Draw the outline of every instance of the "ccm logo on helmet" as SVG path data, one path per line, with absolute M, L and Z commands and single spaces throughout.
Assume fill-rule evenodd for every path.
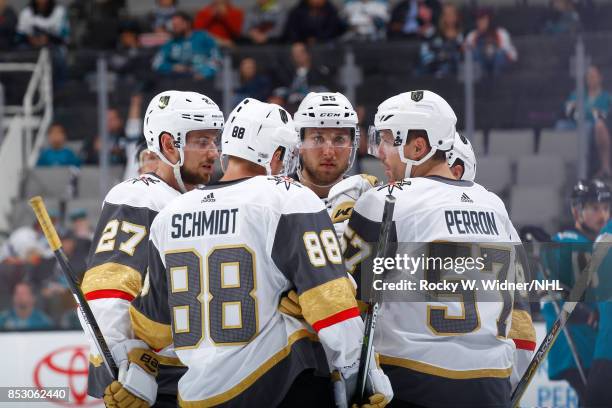
M 341 116 L 340 113 L 322 113 L 321 112 L 320 117 L 339 117 Z

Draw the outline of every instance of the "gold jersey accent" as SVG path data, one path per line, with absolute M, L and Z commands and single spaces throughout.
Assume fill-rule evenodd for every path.
M 135 269 L 125 265 L 111 262 L 108 262 L 89 269 L 85 274 L 81 287 L 84 294 L 100 290 L 106 290 L 110 289 L 123 291 L 135 297 L 140 293 L 142 285 L 142 279 L 140 273 Z

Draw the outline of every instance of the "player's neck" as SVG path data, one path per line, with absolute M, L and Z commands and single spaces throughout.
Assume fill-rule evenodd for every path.
M 172 167 L 164 163 L 160 163 L 155 173 L 158 177 L 168 185 L 177 191 L 181 192 L 179 185 L 175 177 L 174 172 Z M 187 191 L 192 190 L 195 186 L 190 184 L 184 183 L 185 187 Z
M 264 167 L 258 165 L 243 159 L 231 157 L 229 160 L 227 168 L 224 173 L 220 181 L 231 181 L 235 180 L 249 177 L 253 177 L 266 174 L 266 171 Z
M 415 167 L 414 177 L 418 177 L 437 176 L 451 179 L 455 179 L 448 165 L 445 161 L 433 161 L 429 160 L 419 166 Z
M 320 198 L 327 198 L 331 189 L 335 183 L 327 186 L 322 186 L 317 184 L 313 182 L 306 171 L 302 169 L 299 182 L 306 186 L 310 189 Z

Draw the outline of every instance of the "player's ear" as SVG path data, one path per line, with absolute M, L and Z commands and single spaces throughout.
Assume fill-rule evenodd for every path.
M 169 159 L 174 159 L 178 152 L 175 146 L 173 137 L 168 133 L 163 133 L 160 137 L 160 147 L 163 154 Z
M 416 159 L 419 160 L 423 157 L 428 153 L 428 144 L 427 140 L 423 137 L 420 136 L 415 138 L 415 147 Z

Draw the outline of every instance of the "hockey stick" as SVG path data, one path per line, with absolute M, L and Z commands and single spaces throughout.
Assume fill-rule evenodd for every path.
M 559 315 L 536 352 L 526 371 L 513 392 L 511 398 L 511 407 L 518 407 L 519 402 L 529 385 L 539 366 L 545 358 L 548 352 L 554 343 L 560 332 L 567 322 L 569 317 L 575 308 L 578 302 L 576 299 L 580 299 L 586 290 L 593 275 L 600 265 L 607 254 L 609 249 L 609 244 L 612 243 L 612 237 L 606 236 L 602 240 L 595 245 L 592 256 L 570 293 L 568 299 L 564 304 L 560 314 Z
M 567 325 L 564 325 L 562 329 L 564 335 L 568 344 L 571 353 L 578 370 L 582 382 L 586 387 L 587 379 L 584 370 L 583 365 L 572 337 Z M 547 292 L 557 316 L 559 316 L 561 312 L 561 307 L 557 301 L 554 297 L 552 290 L 548 289 Z M 550 273 L 545 265 L 541 264 L 542 266 L 542 270 L 546 278 L 550 280 Z
M 563 327 L 563 333 L 567 341 L 571 353 L 578 370 L 582 383 L 586 385 L 587 380 L 581 359 L 578 353 L 572 336 L 567 325 Z M 545 278 L 550 280 L 552 275 L 549 270 L 548 263 L 542 261 L 540 254 L 539 248 L 537 256 L 535 253 L 531 255 L 532 259 L 540 266 Z M 552 291 L 553 290 L 547 289 L 547 296 L 549 297 L 555 312 L 556 316 L 559 316 L 561 312 L 561 308 Z M 528 240 L 539 244 L 540 241 L 536 240 L 533 234 L 528 234 Z M 549 236 L 545 242 L 551 242 Z M 535 246 L 533 252 L 535 252 Z
M 357 402 L 361 403 L 365 397 L 365 389 L 367 376 L 371 362 L 372 356 L 372 348 L 377 316 L 380 307 L 381 299 L 381 295 L 376 290 L 371 290 L 365 321 L 365 326 L 362 347 L 360 357 L 360 362 L 357 380 L 357 392 L 356 396 Z M 386 194 L 381 227 L 375 255 L 376 258 L 381 258 L 385 256 L 392 222 L 395 203 L 396 199 L 392 194 Z
M 58 262 L 62 271 L 66 278 L 70 288 L 77 303 L 81 315 L 86 323 L 84 330 L 90 334 L 94 341 L 103 360 L 104 364 L 111 376 L 115 379 L 118 377 L 118 369 L 106 342 L 91 310 L 79 286 L 78 282 L 66 256 L 62 248 L 62 245 L 56 230 L 49 216 L 43 200 L 39 195 L 29 200 L 30 205 L 33 209 L 42 230 Z

